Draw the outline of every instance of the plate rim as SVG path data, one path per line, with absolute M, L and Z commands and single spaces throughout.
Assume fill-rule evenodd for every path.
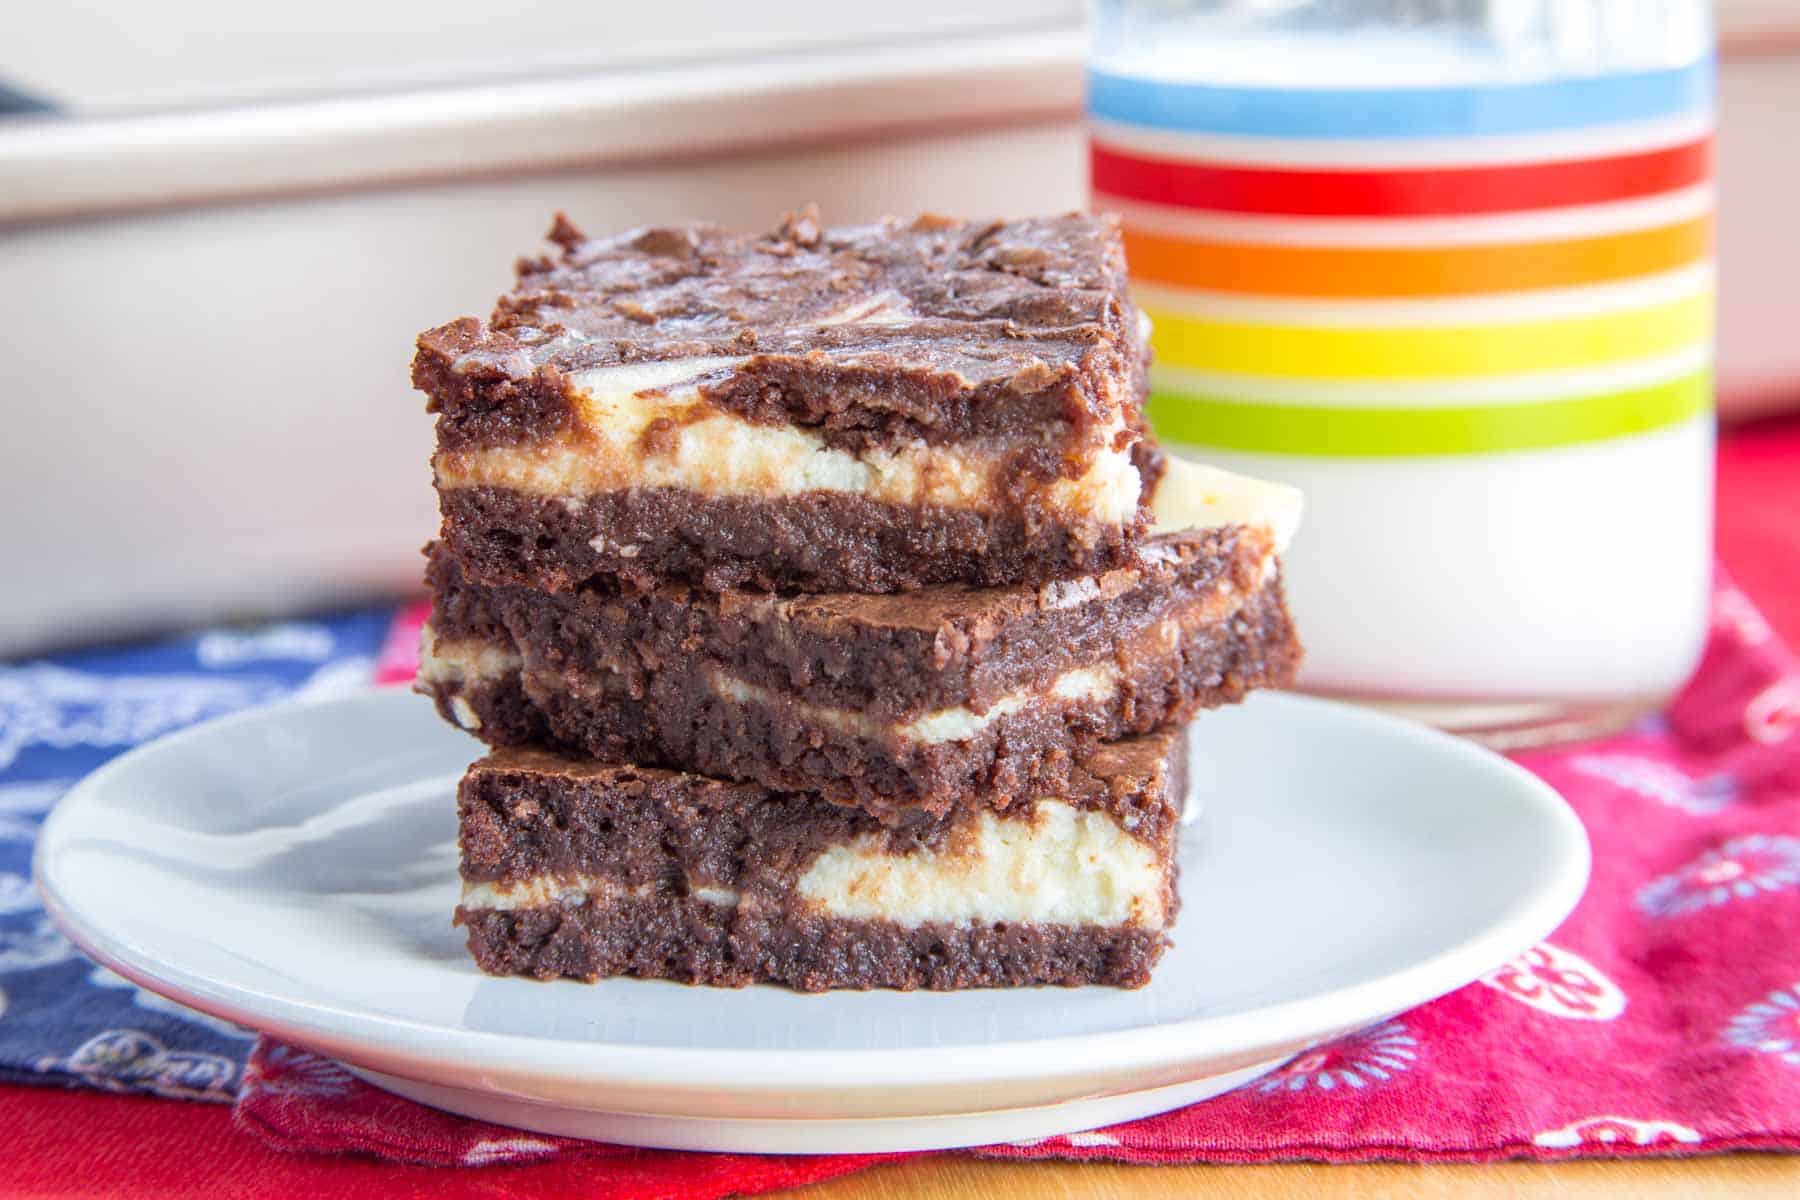
M 1323 710 L 1330 719 L 1360 724 L 1380 736 L 1420 742 L 1515 782 L 1517 802 L 1554 829 L 1557 858 L 1534 887 L 1490 925 L 1402 969 L 1316 994 L 1248 1010 L 1095 1032 L 945 1046 L 849 1050 L 814 1047 L 788 1049 L 667 1047 L 464 1029 L 293 997 L 240 983 L 191 976 L 99 927 L 63 894 L 53 859 L 62 827 L 87 798 L 155 752 L 226 733 L 237 725 L 279 722 L 298 710 L 415 701 L 401 686 L 386 685 L 337 696 L 282 701 L 209 720 L 132 748 L 88 774 L 60 797 L 41 828 L 32 856 L 32 874 L 51 921 L 82 952 L 135 984 L 211 1015 L 305 1044 L 368 1047 L 378 1056 L 439 1064 L 454 1061 L 463 1073 L 493 1070 L 578 1086 L 609 1080 L 633 1088 L 718 1092 L 722 1076 L 739 1095 L 977 1085 L 991 1081 L 1024 1084 L 1160 1069 L 1182 1062 L 1240 1057 L 1311 1042 L 1417 1007 L 1473 982 L 1544 939 L 1564 921 L 1585 892 L 1591 871 L 1591 845 L 1580 820 L 1557 791 L 1516 763 L 1450 734 L 1345 703 L 1291 693 L 1264 692 L 1253 699 L 1263 707 Z M 766 1070 L 778 1057 L 780 1072 Z

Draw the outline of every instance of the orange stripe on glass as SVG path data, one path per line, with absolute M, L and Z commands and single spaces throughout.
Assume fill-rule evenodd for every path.
M 1705 216 L 1676 224 L 1589 237 L 1546 241 L 1441 247 L 1327 247 L 1180 239 L 1127 227 L 1124 235 L 1130 271 L 1136 279 L 1219 292 L 1296 297 L 1413 297 L 1470 295 L 1599 284 L 1672 270 L 1705 259 L 1712 252 L 1713 218 Z

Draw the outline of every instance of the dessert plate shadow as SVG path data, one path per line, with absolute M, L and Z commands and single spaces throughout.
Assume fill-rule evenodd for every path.
M 1182 916 L 1149 987 L 803 995 L 772 987 L 720 990 L 624 979 L 588 984 L 486 978 L 471 963 L 449 918 L 458 894 L 453 786 L 480 747 L 440 721 L 425 699 L 388 689 L 344 699 L 270 707 L 197 727 L 121 756 L 66 794 L 42 830 L 34 867 L 50 913 L 65 934 L 100 963 L 167 997 L 335 1057 L 378 1085 L 439 1107 L 537 1131 L 672 1148 L 796 1153 L 930 1149 L 1048 1136 L 1165 1111 L 1240 1085 L 1304 1048 L 1452 991 L 1530 947 L 1562 921 L 1584 890 L 1590 854 L 1580 823 L 1557 795 L 1522 769 L 1470 744 L 1361 709 L 1271 693 L 1195 722 L 1191 801 L 1201 814 L 1183 833 Z

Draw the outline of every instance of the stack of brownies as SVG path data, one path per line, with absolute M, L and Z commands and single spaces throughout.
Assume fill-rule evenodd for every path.
M 650 229 L 592 241 L 560 217 L 549 235 L 561 254 L 520 262 L 518 282 L 486 322 L 464 318 L 421 335 L 413 374 L 437 419 L 441 539 L 427 550 L 434 603 L 418 683 L 451 721 L 499 749 L 470 768 L 460 787 L 461 922 L 482 970 L 543 978 L 630 975 L 734 986 L 765 980 L 804 989 L 1146 983 L 1173 921 L 1186 718 L 1292 676 L 1300 653 L 1284 606 L 1277 556 L 1299 512 L 1293 492 L 1161 457 L 1143 426 L 1146 324 L 1127 298 L 1122 243 L 1112 220 L 1084 215 L 977 224 L 935 218 L 826 230 L 810 210 L 755 238 L 704 226 Z

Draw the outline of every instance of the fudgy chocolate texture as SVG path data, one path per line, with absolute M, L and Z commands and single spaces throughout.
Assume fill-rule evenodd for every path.
M 951 582 L 994 584 L 1039 581 L 1122 566 L 1150 523 L 1145 502 L 1119 522 L 1086 522 L 1045 506 L 1049 484 L 1086 475 L 1100 453 L 1131 450 L 1147 497 L 1156 466 L 1141 416 L 1149 348 L 1126 294 L 1122 245 L 1116 220 L 1083 215 L 971 224 L 932 217 L 828 231 L 810 211 L 757 238 L 705 226 L 644 230 L 592 241 L 561 220 L 552 233 L 563 254 L 521 263 L 518 286 L 484 323 L 469 317 L 420 335 L 413 377 L 438 415 L 438 449 L 451 458 L 467 448 L 582 440 L 578 375 L 597 368 L 664 360 L 708 360 L 701 403 L 757 423 L 798 425 L 850 454 L 912 443 L 964 443 L 1002 464 L 990 503 L 961 509 L 913 508 L 823 491 L 788 498 L 718 497 L 658 488 L 543 499 L 482 486 L 441 488 L 445 536 L 483 581 L 568 589 L 601 572 L 639 581 L 682 579 L 709 587 L 884 592 Z
M 1107 985 L 1132 989 L 1146 985 L 1169 940 L 1162 931 L 1135 927 L 1087 927 L 1051 924 L 928 923 L 914 928 L 884 921 L 835 919 L 799 913 L 746 922 L 730 908 L 695 899 L 669 897 L 508 911 L 459 909 L 457 920 L 467 928 L 469 951 L 486 974 L 593 980 L 620 975 L 713 986 L 773 983 L 808 992 L 842 989 L 952 990 L 989 987 Z
M 733 986 L 765 980 L 809 990 L 837 987 L 969 987 L 1041 983 L 1142 985 L 1164 944 L 1163 926 L 1080 927 L 1023 923 L 907 926 L 888 920 L 838 918 L 796 892 L 796 882 L 824 849 L 870 835 L 890 854 L 931 849 L 955 854 L 969 811 L 886 829 L 865 813 L 802 796 L 676 772 L 564 758 L 538 750 L 505 750 L 472 766 L 459 789 L 460 841 L 464 881 L 501 886 L 542 879 L 603 879 L 602 894 L 508 910 L 458 908 L 476 961 L 489 973 L 592 979 L 618 973 Z M 1164 926 L 1173 921 L 1177 904 L 1174 870 L 1186 740 L 1179 729 L 1091 750 L 1078 761 L 1061 800 L 1108 812 L 1164 864 Z M 731 904 L 705 898 L 709 891 L 733 896 Z M 1006 819 L 1030 821 L 1033 814 L 1019 809 Z
M 628 362 L 743 356 L 744 362 L 704 391 L 706 400 L 757 421 L 809 425 L 846 449 L 913 438 L 947 441 L 1061 427 L 1070 445 L 1139 404 L 1147 349 L 1127 294 L 1123 247 L 1116 218 L 1083 214 L 977 224 L 932 216 L 827 230 L 810 208 L 764 236 L 742 235 L 704 224 L 639 230 L 591 240 L 560 216 L 550 235 L 563 253 L 519 262 L 518 282 L 485 322 L 467 317 L 420 335 L 413 379 L 440 417 L 440 445 L 493 444 L 570 427 L 573 416 L 563 383 L 571 373 Z
M 433 697 L 441 716 L 469 732 L 489 739 L 504 736 L 508 745 L 551 745 L 555 740 L 544 713 L 526 692 L 520 674 L 513 673 L 494 680 L 466 681 L 455 684 L 440 684 L 421 689 Z M 466 709 L 459 711 L 455 701 L 460 696 Z
M 884 826 L 860 809 L 826 803 L 816 797 L 668 769 L 602 762 L 537 748 L 502 748 L 471 766 L 458 790 L 462 877 L 471 882 L 510 884 L 542 875 L 601 875 L 624 887 L 720 888 L 779 891 L 790 886 L 824 847 L 867 834 L 879 835 L 890 852 L 941 845 L 970 814 L 921 815 L 899 826 Z M 1082 748 L 1055 798 L 1074 807 L 1106 812 L 1130 835 L 1158 847 L 1173 837 L 1185 786 L 1186 738 L 1182 728 L 1168 728 L 1142 737 Z M 1007 818 L 1031 821 L 1031 808 L 1023 805 Z
M 1085 603 L 1072 603 L 1064 591 L 935 589 L 903 596 L 760 597 L 679 592 L 561 596 L 469 585 L 441 549 L 429 569 L 437 599 L 432 626 L 439 640 L 484 642 L 499 627 L 524 661 L 520 674 L 484 685 L 443 681 L 422 687 L 454 721 L 458 698 L 479 720 L 472 732 L 495 745 L 529 745 L 542 740 L 605 760 L 656 763 L 823 796 L 897 822 L 918 811 L 942 815 L 973 796 L 996 807 L 1054 792 L 1067 784 L 1073 753 L 1090 743 L 1148 733 L 1210 707 L 1239 700 L 1251 688 L 1289 683 L 1301 657 L 1277 579 L 1257 581 L 1261 552 L 1248 553 L 1229 530 L 1156 542 L 1161 565 L 1092 581 Z M 960 740 L 924 741 L 887 728 L 944 708 L 967 707 L 982 713 L 1009 696 L 1000 713 Z M 1046 694 L 1051 680 L 1084 666 L 1118 673 L 1105 695 L 1061 697 Z M 520 724 L 510 698 L 520 690 L 532 701 L 533 721 Z M 761 694 L 735 695 L 720 679 L 757 688 Z
M 788 497 L 708 497 L 677 489 L 631 489 L 566 500 L 488 487 L 441 490 L 442 534 L 472 575 L 487 582 L 568 591 L 610 575 L 645 589 L 665 580 L 690 581 L 720 592 L 731 588 L 881 593 L 955 582 L 987 586 L 1040 581 L 1113 569 L 1132 563 L 1136 529 L 1096 524 L 1077 526 L 998 506 L 991 510 L 899 506 L 824 490 Z
M 1074 667 L 1114 662 L 1122 650 L 1168 616 L 1222 616 L 1259 588 L 1270 545 L 1261 531 L 1231 526 L 1160 537 L 1149 543 L 1138 566 L 1036 587 L 977 588 L 949 585 L 891 595 L 847 593 L 781 596 L 749 591 L 716 592 L 674 584 L 643 591 L 602 579 L 574 593 L 545 593 L 522 587 L 490 587 L 471 580 L 462 555 L 446 542 L 427 547 L 426 579 L 434 600 L 433 628 L 441 638 L 516 644 L 534 669 L 612 671 L 638 692 L 644 677 L 685 661 L 717 667 L 743 683 L 785 692 L 806 703 L 850 709 L 878 720 L 906 720 L 947 707 L 967 705 L 980 711 L 1019 688 L 1044 686 Z

